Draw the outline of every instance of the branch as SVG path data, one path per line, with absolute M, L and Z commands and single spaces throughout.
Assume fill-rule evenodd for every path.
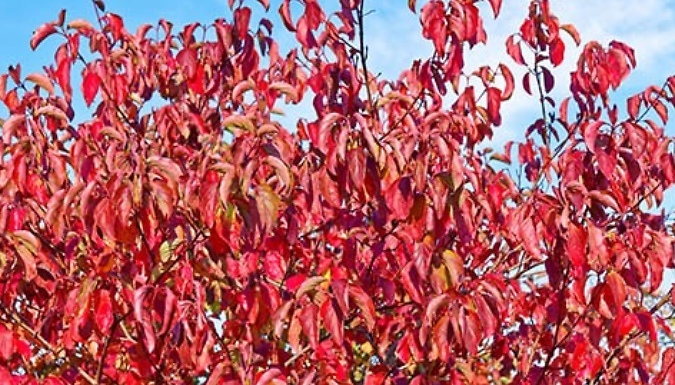
M 10 312 L 4 307 L 0 306 L 0 311 L 8 317 L 9 317 L 10 321 L 17 325 L 28 333 L 32 339 L 38 343 L 45 349 L 55 356 L 59 355 L 57 350 L 43 337 L 36 331 L 23 321 L 20 316 L 12 312 Z M 66 354 L 63 358 L 66 363 L 77 370 L 80 375 L 91 385 L 96 385 L 100 383 L 90 375 L 81 367 L 68 356 Z
M 111 326 L 109 334 L 106 336 L 104 344 L 99 361 L 97 366 L 96 377 L 96 383 L 100 385 L 103 372 L 103 368 L 105 359 L 112 338 L 118 325 L 122 321 L 123 317 L 115 317 L 113 324 Z
M 587 383 L 594 385 L 599 384 L 603 374 L 607 373 L 607 365 L 611 363 L 614 358 L 619 354 L 629 342 L 633 340 L 646 332 L 639 330 L 635 330 L 628 335 L 619 345 L 615 347 L 605 361 L 603 366 L 596 375 L 593 380 Z M 660 310 L 663 306 L 669 302 L 671 298 L 670 292 L 664 296 L 653 306 L 649 309 L 649 313 L 653 315 Z
M 306 345 L 306 346 L 296 353 L 294 355 L 284 362 L 283 366 L 287 368 L 289 367 L 296 361 L 301 357 L 312 349 L 311 345 Z M 327 333 L 325 336 L 319 339 L 319 343 L 321 343 L 330 338 L 331 338 L 331 334 Z
M 367 48 L 365 44 L 364 29 L 364 8 L 365 0 L 361 0 L 358 7 L 357 11 L 357 15 L 359 30 L 359 55 L 361 60 L 361 64 L 364 76 L 364 81 L 366 88 L 367 97 L 370 105 L 371 113 L 374 106 L 373 100 L 369 85 L 369 73 L 367 67 Z M 377 113 L 373 115 L 377 117 Z

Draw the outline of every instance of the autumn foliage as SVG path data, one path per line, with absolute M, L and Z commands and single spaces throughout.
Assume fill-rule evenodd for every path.
M 65 12 L 37 29 L 29 44 L 37 50 L 45 39 L 60 42 L 50 65 L 26 76 L 17 64 L 0 77 L 0 99 L 9 112 L 2 122 L 0 173 L 0 384 L 317 384 L 584 384 L 675 383 L 675 349 L 668 346 L 671 296 L 661 288 L 665 269 L 673 266 L 673 234 L 660 207 L 664 192 L 675 180 L 672 139 L 663 133 L 675 97 L 675 76 L 622 102 L 610 98 L 637 63 L 633 49 L 620 42 L 586 43 L 579 58 L 566 57 L 566 47 L 583 44 L 578 31 L 553 14 L 548 0 L 534 0 L 522 10 L 523 24 L 502 45 L 512 60 L 468 69 L 464 60 L 474 46 L 487 42 L 483 18 L 499 18 L 501 0 L 408 1 L 411 17 L 419 17 L 422 36 L 432 42 L 433 52 L 403 68 L 398 79 L 384 79 L 369 67 L 363 26 L 377 1 L 229 1 L 231 13 L 209 25 L 174 26 L 166 19 L 128 31 L 122 17 L 106 10 L 102 0 L 94 0 L 94 22 L 66 19 Z M 533 121 L 521 127 L 501 127 L 502 117 L 515 91 L 531 95 Z M 312 112 L 284 128 L 278 115 L 286 106 L 304 102 Z M 515 130 L 523 139 L 494 151 L 485 147 L 496 130 Z M 569 90 L 560 90 L 551 70 L 565 61 L 576 60 Z M 292 50 L 281 50 L 276 35 L 294 39 Z

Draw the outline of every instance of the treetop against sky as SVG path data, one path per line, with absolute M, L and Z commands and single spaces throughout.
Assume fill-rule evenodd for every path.
M 54 5 L 1 4 L 14 19 L 2 25 L 0 91 L 2 133 L 0 167 L 0 384 L 203 383 L 207 384 L 359 383 L 368 384 L 558 384 L 675 383 L 672 271 L 675 237 L 671 215 L 661 211 L 675 182 L 675 160 L 668 118 L 675 102 L 672 7 L 660 0 L 618 5 L 591 1 L 420 1 L 396 2 L 326 1 L 126 2 L 76 1 L 66 13 Z

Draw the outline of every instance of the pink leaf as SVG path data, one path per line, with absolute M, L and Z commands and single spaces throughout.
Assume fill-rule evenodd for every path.
M 256 385 L 267 385 L 272 384 L 274 380 L 282 375 L 282 371 L 280 369 L 276 368 L 272 368 L 267 370 L 266 370 L 264 374 L 260 377 L 256 383 Z
M 44 39 L 53 34 L 57 32 L 57 30 L 53 23 L 45 23 L 39 27 L 36 31 L 34 31 L 33 35 L 30 41 L 30 46 L 32 50 L 35 50 Z
M 45 90 L 51 95 L 55 94 L 54 93 L 54 87 L 51 81 L 48 77 L 43 74 L 39 73 L 34 73 L 27 75 L 26 80 L 30 81 L 36 84 Z

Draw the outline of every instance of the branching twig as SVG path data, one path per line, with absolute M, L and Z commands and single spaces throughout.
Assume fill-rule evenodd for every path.
M 18 315 L 8 311 L 3 307 L 0 306 L 0 311 L 8 317 L 10 321 L 21 328 L 29 334 L 31 338 L 55 356 L 58 356 L 58 351 L 43 337 L 35 330 L 31 327 Z M 77 370 L 80 375 L 90 384 L 97 385 L 98 381 L 91 376 L 68 356 L 63 356 L 64 361 Z
M 364 10 L 365 0 L 361 0 L 357 10 L 357 16 L 359 29 L 358 33 L 359 37 L 359 52 L 366 90 L 368 101 L 370 105 L 371 113 L 374 106 L 372 95 L 370 88 L 369 74 L 367 66 L 367 48 L 365 44 L 364 27 Z M 373 114 L 377 117 L 377 113 Z

